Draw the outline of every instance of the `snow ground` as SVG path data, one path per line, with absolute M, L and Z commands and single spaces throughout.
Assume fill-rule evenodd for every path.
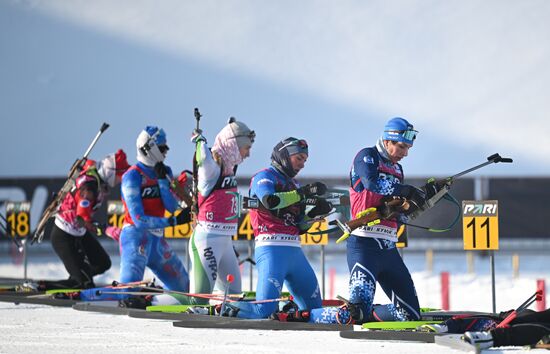
M 75 311 L 69 308 L 55 308 L 47 306 L 0 303 L 0 353 L 77 353 L 86 351 L 92 353 L 149 353 L 153 352 L 172 353 L 219 353 L 225 351 L 232 353 L 341 353 L 345 352 L 394 353 L 426 353 L 459 352 L 433 344 L 341 339 L 337 332 L 302 332 L 280 331 L 188 329 L 172 327 L 171 322 L 137 319 L 128 317 Z M 490 279 L 488 258 L 476 259 L 475 274 L 469 274 L 465 269 L 465 259 L 463 253 L 435 256 L 433 271 L 425 271 L 425 260 L 422 254 L 405 255 L 405 259 L 412 272 L 422 306 L 441 307 L 439 271 L 451 272 L 451 310 L 462 309 L 488 311 L 492 309 Z M 535 291 L 536 279 L 544 279 L 548 284 L 550 277 L 547 256 L 531 256 L 522 261 L 522 270 L 518 278 L 514 278 L 507 257 L 496 255 L 496 270 L 497 311 L 515 308 Z M 65 272 L 61 264 L 53 257 L 44 257 L 29 264 L 28 275 L 32 278 L 65 278 Z M 327 255 L 327 269 L 334 268 L 336 272 L 334 291 L 338 294 L 347 294 L 347 276 L 342 254 Z M 22 277 L 22 267 L 3 256 L 0 260 L 0 277 Z M 115 279 L 118 272 L 118 259 L 113 256 L 113 268 L 97 282 Z M 523 348 L 507 348 L 503 350 L 492 349 L 487 353 L 521 353 Z M 377 294 L 377 302 L 388 302 L 384 295 Z M 243 283 L 246 290 L 249 283 L 245 275 Z M 319 261 L 312 260 L 314 267 Z M 540 349 L 533 352 L 546 353 Z M 243 273 L 248 274 L 246 268 Z

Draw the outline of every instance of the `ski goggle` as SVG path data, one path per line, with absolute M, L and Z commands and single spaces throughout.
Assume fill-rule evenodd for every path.
M 233 138 L 246 137 L 250 139 L 251 143 L 255 143 L 254 142 L 256 135 L 254 130 L 250 131 L 246 134 L 237 135 L 231 138 Z
M 402 142 L 408 142 L 412 143 L 416 138 L 418 131 L 411 129 L 409 129 L 405 131 L 385 131 L 384 138 L 386 140 L 392 140 Z
M 286 148 L 290 156 L 295 154 L 302 153 L 308 154 L 308 145 L 306 141 L 302 139 L 298 140 L 299 139 L 293 140 L 292 140 L 285 143 L 277 150 L 280 151 Z
M 164 154 L 165 153 L 169 150 L 169 147 L 166 145 L 158 145 L 158 147 L 160 151 L 160 152 Z

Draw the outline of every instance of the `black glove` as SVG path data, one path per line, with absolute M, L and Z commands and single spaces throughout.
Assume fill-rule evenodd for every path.
M 328 214 L 333 208 L 332 204 L 324 199 L 322 198 L 317 198 L 317 201 L 315 205 L 308 213 L 308 217 L 313 218 L 319 216 Z
M 298 192 L 302 198 L 303 199 L 309 197 L 315 196 L 319 196 L 325 194 L 327 190 L 327 186 L 323 183 L 319 182 L 313 182 L 315 183 L 308 184 L 297 189 Z
M 164 164 L 163 162 L 159 162 L 154 166 L 154 170 L 156 174 L 158 179 L 165 179 L 168 173 L 168 169 L 167 168 Z
M 182 225 L 190 222 L 191 220 L 191 208 L 189 207 L 182 210 L 181 211 L 177 216 L 174 216 L 169 219 L 169 222 L 170 226 Z
M 407 199 L 410 203 L 410 207 L 405 213 L 406 216 L 418 210 L 423 208 L 426 200 L 426 194 L 422 190 L 410 185 L 400 185 L 399 191 L 398 195 Z
M 442 189 L 444 188 L 447 183 L 447 180 L 439 180 L 437 181 L 432 179 L 427 183 L 424 185 L 423 189 L 425 192 L 426 196 L 426 200 L 430 199 Z
M 380 205 L 376 208 L 382 219 L 393 219 L 399 217 L 399 214 L 407 214 L 409 209 L 411 205 L 406 198 L 397 196 L 385 196 L 380 199 Z

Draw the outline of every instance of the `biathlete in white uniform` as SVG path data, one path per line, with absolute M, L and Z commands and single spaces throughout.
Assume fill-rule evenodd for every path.
M 206 140 L 200 132 L 195 131 L 191 142 L 196 142 L 196 150 L 194 160 L 197 177 L 197 209 L 196 226 L 190 240 L 189 250 L 192 264 L 190 288 L 192 293 L 212 293 L 218 280 L 218 289 L 225 290 L 228 285 L 226 281 L 227 275 L 231 274 L 235 277 L 228 290 L 231 293 L 241 293 L 241 279 L 238 261 L 232 242 L 232 237 L 237 231 L 238 219 L 234 217 L 238 211 L 237 198 L 237 182 L 235 176 L 238 165 L 250 155 L 250 151 L 256 134 L 243 123 L 231 118 L 228 123 L 217 135 L 212 148 L 208 147 Z M 206 303 L 208 299 L 194 298 L 193 303 L 201 304 Z

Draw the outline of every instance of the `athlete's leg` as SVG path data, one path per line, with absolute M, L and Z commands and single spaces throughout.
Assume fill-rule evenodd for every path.
M 111 260 L 109 256 L 105 250 L 98 241 L 96 236 L 94 236 L 88 232 L 82 237 L 81 242 L 83 249 L 90 264 L 90 269 L 92 277 L 93 276 L 103 273 L 110 269 L 111 265 Z
M 84 261 L 85 255 L 80 245 L 80 237 L 74 236 L 71 235 L 62 230 L 54 224 L 50 238 L 53 249 L 62 261 L 69 275 L 69 280 L 68 284 L 72 284 L 76 288 L 86 288 L 94 286 L 92 276 L 89 268 Z
M 146 232 L 139 231 L 133 225 L 122 229 L 120 237 L 120 253 L 121 257 L 120 262 L 120 282 L 125 283 L 139 281 L 143 280 L 145 269 L 147 262 L 149 244 Z
M 256 300 L 270 300 L 279 298 L 282 291 L 283 284 L 286 274 L 287 262 L 289 261 L 285 247 L 279 246 L 263 246 L 255 248 L 256 258 L 256 266 L 258 274 L 258 278 L 256 294 Z M 235 305 L 240 309 L 236 317 L 257 319 L 255 318 L 266 318 L 276 310 L 278 302 L 272 301 L 259 304 L 252 304 L 244 302 L 240 302 Z
M 189 279 L 188 274 L 182 262 L 169 245 L 164 238 L 157 237 L 153 237 L 151 241 L 151 250 L 147 265 L 164 285 L 167 289 L 185 292 L 189 292 Z
M 350 271 L 349 290 L 349 302 L 360 309 L 362 313 L 361 319 L 356 319 L 360 322 L 364 322 L 368 320 L 372 311 L 374 298 L 375 294 L 378 269 L 380 262 L 380 246 L 377 241 L 369 238 L 358 237 L 351 235 L 347 242 L 347 257 L 348 267 Z
M 233 275 L 233 280 L 231 284 L 230 283 L 228 292 L 233 294 L 242 292 L 242 283 L 240 269 L 233 245 L 232 238 L 226 235 L 221 235 L 217 237 L 218 243 L 216 248 L 220 250 L 220 257 L 218 263 L 218 283 L 220 289 L 225 290 L 227 283 L 227 277 L 229 274 Z
M 189 242 L 189 248 L 191 263 L 190 280 L 190 288 L 192 293 L 212 293 L 216 281 L 218 276 L 218 260 L 221 255 L 215 244 L 216 244 L 216 237 L 211 237 L 209 233 L 197 230 L 195 230 L 192 235 Z M 208 303 L 208 299 L 196 299 L 196 303 L 203 304 Z
M 387 293 L 391 292 L 390 297 L 392 304 L 375 307 L 373 315 L 382 320 L 400 321 L 411 320 L 420 320 L 420 311 L 418 299 L 412 278 L 396 247 L 380 251 L 385 255 L 381 258 L 384 265 L 378 275 L 378 281 Z
M 305 256 L 301 247 L 295 247 L 283 246 L 287 248 L 288 258 L 288 262 L 290 262 L 290 267 L 286 279 L 288 288 L 300 310 L 309 310 L 322 307 L 322 301 L 318 283 L 316 276 L 309 262 Z

